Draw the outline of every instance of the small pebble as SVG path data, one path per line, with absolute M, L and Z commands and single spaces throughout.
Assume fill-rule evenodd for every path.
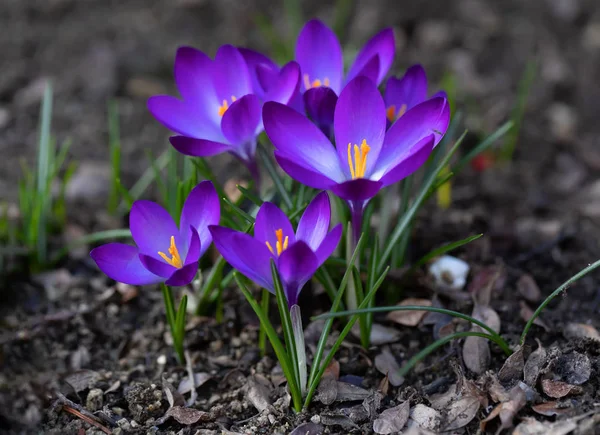
M 157 364 L 161 366 L 162 366 L 166 365 L 167 361 L 167 359 L 166 355 L 162 354 L 157 359 Z

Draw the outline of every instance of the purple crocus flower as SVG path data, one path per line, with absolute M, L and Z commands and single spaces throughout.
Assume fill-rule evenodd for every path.
M 334 32 L 321 21 L 314 19 L 307 22 L 299 34 L 296 46 L 296 60 L 300 66 L 302 78 L 300 88 L 306 110 L 313 121 L 327 134 L 331 133 L 331 121 L 336 101 L 344 86 L 357 76 L 364 76 L 370 78 L 376 85 L 380 84 L 392 65 L 395 53 L 394 35 L 392 29 L 385 29 L 374 36 L 363 46 L 344 78 L 343 57 L 341 45 Z M 329 88 L 332 92 L 318 89 L 323 87 Z
M 148 107 L 153 116 L 165 126 L 179 134 L 170 138 L 171 144 L 181 153 L 192 156 L 210 156 L 226 152 L 232 153 L 247 165 L 255 177 L 257 176 L 255 162 L 256 139 L 263 129 L 261 110 L 264 101 L 274 101 L 287 104 L 296 91 L 299 83 L 299 66 L 294 62 L 290 62 L 267 79 L 270 80 L 269 91 L 256 95 L 253 85 L 257 78 L 255 73 L 251 73 L 244 58 L 237 48 L 230 45 L 224 45 L 219 48 L 213 61 L 201 51 L 188 47 L 180 47 L 177 52 L 174 71 L 175 81 L 182 99 L 164 95 L 151 97 L 148 102 Z
M 218 226 L 209 226 L 215 245 L 222 256 L 235 268 L 257 284 L 273 293 L 274 289 L 270 263 L 271 259 L 275 260 L 285 291 L 289 307 L 297 304 L 299 293 L 304 285 L 332 253 L 338 244 L 342 233 L 341 223 L 329 231 L 331 216 L 330 203 L 326 192 L 320 192 L 308 206 L 300 220 L 296 233 L 285 214 L 274 204 L 266 202 L 260 208 L 255 221 L 254 236 L 227 228 Z
M 220 205 L 218 196 L 212 182 L 204 181 L 195 187 L 190 193 L 183 206 L 179 229 L 166 209 L 153 202 L 144 200 L 135 201 L 130 211 L 130 229 L 136 246 L 119 243 L 108 243 L 92 250 L 90 255 L 104 273 L 113 280 L 133 285 L 143 285 L 163 282 L 172 286 L 181 286 L 189 284 L 197 273 L 199 259 L 211 244 L 212 236 L 208 229 L 208 225 L 217 224 L 220 218 Z
M 409 67 L 402 78 L 390 77 L 387 81 L 384 96 L 384 100 L 386 107 L 386 114 L 390 125 L 416 105 L 423 102 L 428 99 L 427 80 L 426 73 L 422 66 L 417 64 Z M 447 99 L 447 94 L 443 91 L 439 91 L 430 98 L 442 97 Z
M 356 77 L 344 88 L 335 107 L 334 119 L 335 147 L 321 131 L 305 117 L 286 106 L 276 103 L 266 103 L 263 112 L 266 133 L 276 148 L 275 157 L 285 172 L 297 181 L 317 189 L 330 190 L 348 202 L 352 212 L 355 235 L 359 235 L 363 206 L 384 187 L 397 182 L 413 173 L 426 161 L 434 146 L 440 141 L 448 126 L 450 114 L 446 99 L 439 97 L 428 100 L 411 108 L 386 132 L 386 109 L 382 98 L 374 82 L 364 77 Z

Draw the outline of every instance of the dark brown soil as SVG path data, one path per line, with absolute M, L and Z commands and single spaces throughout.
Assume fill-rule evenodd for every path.
M 272 356 L 261 358 L 256 346 L 258 323 L 243 297 L 233 288 L 225 293 L 224 321 L 218 323 L 212 318 L 190 318 L 186 342 L 194 372 L 211 376 L 197 390 L 192 421 L 165 416 L 170 405 L 166 391 L 178 387 L 188 368 L 177 365 L 166 330 L 160 291 L 113 285 L 95 270 L 85 251 L 73 255 L 59 269 L 38 277 L 10 276 L 0 286 L 0 433 L 101 434 L 100 425 L 113 433 L 250 434 L 288 433 L 305 422 L 313 425 L 298 433 L 369 433 L 381 412 L 409 399 L 411 408 L 419 404 L 434 406 L 436 393 L 442 393 L 466 375 L 485 397 L 472 421 L 454 433 L 475 433 L 497 402 L 488 398 L 505 357 L 494 344 L 488 371 L 478 375 L 465 368 L 461 341 L 445 346 L 419 364 L 399 387 L 382 388 L 383 375 L 375 368 L 375 359 L 387 347 L 401 364 L 433 341 L 441 320 L 414 327 L 396 325 L 380 315 L 375 322 L 397 330 L 391 343 L 362 350 L 353 338 L 336 355 L 343 381 L 358 383 L 366 392 L 353 401 L 324 404 L 318 401 L 300 416 L 292 412 L 280 371 Z M 600 141 L 600 81 L 600 7 L 595 0 L 538 0 L 522 1 L 464 0 L 449 2 L 409 0 L 401 1 L 360 2 L 352 9 L 347 43 L 355 47 L 382 26 L 393 26 L 398 37 L 396 72 L 417 61 L 424 65 L 434 83 L 439 83 L 445 71 L 455 74 L 459 107 L 465 115 L 469 146 L 510 117 L 518 83 L 527 61 L 536 58 L 539 66 L 513 164 L 478 173 L 468 169 L 455 180 L 453 206 L 444 212 L 430 203 L 420 216 L 409 250 L 412 260 L 440 245 L 483 231 L 484 237 L 454 253 L 472 266 L 468 288 L 477 289 L 473 279 L 492 265 L 502 272 L 489 304 L 500 315 L 502 335 L 515 347 L 525 321 L 520 313 L 526 303 L 517 284 L 524 274 L 532 276 L 544 297 L 572 275 L 600 257 Z M 172 91 L 171 65 L 177 45 L 191 44 L 211 53 L 224 42 L 268 50 L 253 20 L 259 12 L 267 15 L 285 33 L 284 11 L 268 2 L 181 0 L 87 2 L 71 0 L 10 0 L 0 3 L 0 142 L 5 159 L 0 160 L 0 198 L 15 202 L 19 158 L 34 162 L 38 111 L 45 77 L 53 80 L 56 90 L 53 129 L 58 139 L 73 138 L 72 158 L 80 164 L 69 198 L 71 206 L 68 228 L 59 241 L 86 232 L 123 225 L 108 218 L 102 207 L 107 196 L 108 158 L 105 103 L 116 96 L 121 112 L 124 183 L 130 186 L 147 166 L 145 151 L 163 152 L 168 134 L 145 110 L 145 99 L 152 94 Z M 545 327 L 534 326 L 529 334 L 525 358 L 541 343 L 548 355 L 529 401 L 517 411 L 514 425 L 534 419 L 576 425 L 569 433 L 598 433 L 600 342 L 582 335 L 600 327 L 600 275 L 591 273 L 554 301 L 541 317 Z M 430 279 L 421 271 L 401 282 L 390 278 L 389 285 L 398 287 L 398 300 L 410 297 L 434 299 L 446 307 L 470 314 L 474 308 L 470 293 L 436 295 Z M 542 379 L 575 385 L 572 366 L 585 360 L 589 366 L 588 378 L 560 400 L 551 398 Z M 330 308 L 325 297 L 307 286 L 300 301 L 306 320 Z M 332 22 L 333 3 L 308 3 L 306 12 Z M 238 173 L 235 164 L 224 157 L 212 161 L 222 179 Z M 533 411 L 533 405 L 558 400 L 561 414 L 548 417 Z M 75 414 L 79 413 L 96 416 L 97 428 Z M 500 424 L 497 418 L 484 428 L 494 434 Z M 514 378 L 503 380 L 508 391 L 517 382 Z

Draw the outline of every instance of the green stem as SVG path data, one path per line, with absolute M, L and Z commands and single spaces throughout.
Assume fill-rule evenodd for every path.
M 480 332 L 468 331 L 463 332 L 459 332 L 451 334 L 439 339 L 422 350 L 415 355 L 399 370 L 398 375 L 404 376 L 417 364 L 427 356 L 438 348 L 451 341 L 457 339 L 470 336 L 481 337 L 496 342 L 500 347 L 500 343 L 494 339 L 496 338 L 488 334 Z M 509 351 L 508 355 L 510 355 Z
M 585 268 L 569 279 L 562 284 L 541 303 L 534 313 L 525 326 L 520 339 L 520 343 L 522 346 L 525 342 L 526 337 L 529 330 L 533 324 L 535 320 L 550 302 L 557 296 L 565 290 L 572 284 L 579 279 L 600 266 L 600 259 L 592 264 Z
M 266 355 L 266 340 L 267 338 L 265 328 L 261 323 L 259 331 L 259 346 L 260 352 L 263 357 Z M 262 289 L 261 306 L 263 311 L 268 318 L 269 312 L 270 292 L 266 289 Z
M 354 310 L 342 311 L 334 313 L 326 313 L 315 317 L 311 320 L 318 320 L 368 313 L 375 313 L 399 311 L 424 311 L 440 313 L 463 319 L 482 328 L 494 338 L 494 342 L 498 343 L 502 350 L 509 356 L 512 352 L 508 344 L 501 336 L 490 327 L 484 323 L 472 317 L 459 312 L 442 308 L 426 306 L 413 306 L 408 305 L 404 306 L 380 307 L 367 308 Z

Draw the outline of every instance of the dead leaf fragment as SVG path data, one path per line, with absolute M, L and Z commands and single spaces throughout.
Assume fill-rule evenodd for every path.
M 443 430 L 446 431 L 454 430 L 465 426 L 472 421 L 479 409 L 480 403 L 477 398 L 467 396 L 453 402 L 449 405 L 444 428 Z
M 331 376 L 324 376 L 321 380 L 317 389 L 317 394 L 315 400 L 319 401 L 325 405 L 329 405 L 335 402 L 338 392 L 337 388 L 339 383 Z
M 262 383 L 259 382 L 253 377 L 248 380 L 248 386 L 246 394 L 246 397 L 250 402 L 260 413 L 271 406 L 270 393 L 269 388 Z
M 192 384 L 190 377 L 183 378 L 178 387 L 177 391 L 181 394 L 186 394 L 191 391 L 192 387 L 197 388 L 201 386 L 209 380 L 211 379 L 211 376 L 207 373 L 200 372 L 202 373 L 194 373 L 194 381 Z
M 373 431 L 378 434 L 390 434 L 399 432 L 405 425 L 408 419 L 410 409 L 408 400 L 399 405 L 385 410 L 384 410 L 373 423 Z
M 88 388 L 100 378 L 100 373 L 90 370 L 79 370 L 65 376 L 63 379 L 76 393 L 78 393 Z
M 289 435 L 320 435 L 324 432 L 324 428 L 321 424 L 311 423 L 313 422 L 308 422 L 302 424 L 294 429 Z
M 563 355 L 556 359 L 553 365 L 552 369 L 555 374 L 560 375 L 561 380 L 569 384 L 576 385 L 580 385 L 588 381 L 592 372 L 592 366 L 589 358 L 584 354 L 574 351 Z
M 164 416 L 169 416 L 174 418 L 178 423 L 185 425 L 190 425 L 195 424 L 199 422 L 208 422 L 212 420 L 212 417 L 210 413 L 202 411 L 192 408 L 187 408 L 180 406 L 174 406 L 169 409 Z
M 486 418 L 481 421 L 480 425 L 481 431 L 485 431 L 486 424 L 497 417 L 499 417 L 501 424 L 499 429 L 505 429 L 513 427 L 513 421 L 517 414 L 526 404 L 526 393 L 518 386 L 514 386 L 508 394 L 511 400 L 502 402 L 495 407 Z
M 439 430 L 441 422 L 441 416 L 439 412 L 434 409 L 422 404 L 418 404 L 410 410 L 410 417 L 409 424 L 411 420 L 422 429 L 430 431 L 437 433 Z
M 577 394 L 581 392 L 580 387 L 563 382 L 550 379 L 542 379 L 542 388 L 545 394 L 550 397 L 558 399 L 566 396 L 570 394 Z
M 560 407 L 559 402 L 555 401 L 547 402 L 532 406 L 532 410 L 541 415 L 548 416 L 548 417 L 557 415 L 561 415 L 570 413 L 572 408 L 568 407 Z
M 457 395 L 459 389 L 458 388 L 457 384 L 453 384 L 448 387 L 448 390 L 442 393 L 433 394 L 429 398 L 432 407 L 436 410 L 440 411 L 444 410 Z
M 464 341 L 462 353 L 465 366 L 471 371 L 477 374 L 481 374 L 485 372 L 489 366 L 491 359 L 491 354 L 487 340 L 483 337 L 469 336 Z
M 521 300 L 520 303 L 520 315 L 523 320 L 527 323 L 533 316 L 534 312 L 525 302 Z M 551 330 L 539 316 L 534 320 L 533 324 L 541 327 L 547 331 Z
M 363 400 L 368 397 L 369 397 L 371 393 L 365 389 L 349 383 L 336 381 L 337 383 L 337 394 L 336 401 L 352 401 Z
M 497 333 L 499 333 L 501 328 L 501 323 L 499 315 L 491 307 L 478 304 L 473 309 L 472 317 L 484 323 Z
M 528 274 L 523 274 L 519 279 L 516 285 L 518 291 L 523 298 L 530 302 L 538 302 L 541 298 L 541 292 L 535 280 L 532 276 Z
M 529 357 L 525 363 L 523 371 L 524 373 L 524 379 L 525 383 L 533 387 L 534 387 L 543 368 L 546 364 L 548 359 L 547 353 L 538 339 L 538 348 L 533 352 L 531 353 Z
M 563 333 L 566 338 L 589 338 L 595 340 L 600 341 L 600 333 L 591 325 L 580 323 L 570 323 L 566 325 Z
M 519 346 L 506 360 L 502 367 L 498 373 L 498 378 L 501 383 L 505 385 L 513 384 L 513 383 L 522 379 L 523 375 L 524 366 L 523 347 Z
M 428 312 L 426 311 L 391 311 L 386 317 L 386 319 L 399 324 L 412 327 L 417 326 Z M 412 305 L 417 306 L 432 306 L 432 301 L 427 299 L 417 298 L 407 298 L 400 302 L 397 306 L 408 306 Z
M 398 341 L 400 337 L 400 333 L 397 329 L 384 326 L 380 324 L 373 323 L 370 335 L 370 340 L 371 344 L 376 346 L 380 345 L 393 343 Z M 351 331 L 356 338 L 360 338 L 360 328 L 357 322 Z
M 168 381 L 163 374 L 162 381 L 162 387 L 168 402 L 170 408 L 177 406 L 181 407 L 185 405 L 185 400 L 182 394 L 177 391 L 172 384 Z
M 384 348 L 382 352 L 374 358 L 374 363 L 376 368 L 381 373 L 388 376 L 389 382 L 394 386 L 400 386 L 404 381 L 404 377 L 398 375 L 400 367 L 394 356 L 388 348 Z
M 526 417 L 515 429 L 512 435 L 565 435 L 577 428 L 577 423 L 571 420 L 552 422 L 541 422 L 534 419 Z

